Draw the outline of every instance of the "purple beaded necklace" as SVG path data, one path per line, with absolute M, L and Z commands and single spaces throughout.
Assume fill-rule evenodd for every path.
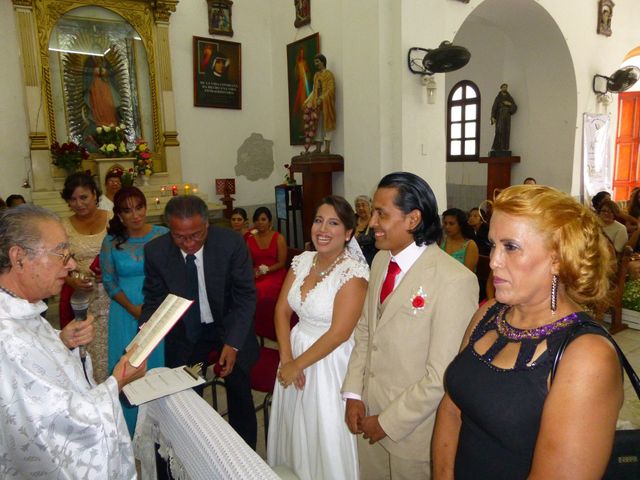
M 552 323 L 548 324 L 532 329 L 519 329 L 512 326 L 506 321 L 506 314 L 510 307 L 506 305 L 496 313 L 495 320 L 496 327 L 499 334 L 512 341 L 533 340 L 539 340 L 545 338 L 554 333 L 576 322 L 578 315 L 574 312 Z

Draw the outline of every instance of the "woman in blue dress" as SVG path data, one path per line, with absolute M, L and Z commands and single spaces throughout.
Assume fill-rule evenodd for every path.
M 103 242 L 100 255 L 100 262 L 104 287 L 111 299 L 109 319 L 108 360 L 108 371 L 111 372 L 121 356 L 125 348 L 138 332 L 138 319 L 144 299 L 142 289 L 144 278 L 144 245 L 151 240 L 169 231 L 165 227 L 148 224 L 146 220 L 146 199 L 142 191 L 135 187 L 129 187 L 119 190 L 114 197 L 114 216 L 110 221 L 106 236 Z M 164 366 L 164 345 L 162 341 L 148 357 L 148 369 Z M 138 409 L 123 402 L 123 408 L 129 431 L 133 437 Z

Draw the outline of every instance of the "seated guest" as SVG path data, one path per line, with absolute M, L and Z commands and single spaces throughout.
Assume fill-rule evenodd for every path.
M 604 201 L 611 201 L 611 195 L 609 192 L 605 191 L 600 191 L 593 196 L 591 200 L 593 209 L 594 211 L 599 212 L 600 206 Z
M 481 255 L 489 256 L 491 247 L 488 239 L 489 224 L 485 221 L 483 215 L 478 207 L 474 207 L 469 211 L 467 223 L 473 228 L 475 234 L 474 239 L 478 248 L 480 256 Z
M 615 219 L 619 212 L 619 208 L 616 203 L 610 200 L 605 200 L 600 202 L 598 212 L 602 226 L 604 232 L 611 242 L 613 243 L 616 253 L 620 254 L 622 251 L 628 239 L 626 227 Z
M 0 197 L 0 211 L 6 209 L 7 207 L 7 205 L 4 200 Z
M 117 395 L 126 384 L 144 375 L 146 363 L 135 369 L 128 361 L 131 352 L 122 357 L 115 367 L 112 375 L 97 386 L 92 380 L 92 364 L 90 356 L 81 361 L 78 345 L 85 345 L 93 339 L 95 332 L 92 316 L 81 322 L 73 320 L 61 331 L 57 331 L 39 314 L 47 308 L 42 300 L 59 293 L 66 277 L 76 266 L 65 231 L 56 215 L 38 206 L 24 205 L 4 211 L 0 218 L 0 356 L 0 407 L 2 422 L 0 433 L 0 469 L 2 478 L 77 478 L 128 479 L 137 477 L 131 443 Z
M 627 214 L 635 218 L 636 219 L 640 219 L 640 187 L 635 187 L 632 191 L 629 199 L 627 203 Z
M 247 237 L 247 243 L 253 262 L 254 271 L 257 294 L 257 303 L 256 308 L 260 309 L 262 301 L 266 301 L 272 304 L 271 308 L 275 307 L 275 303 L 279 295 L 286 273 L 287 246 L 283 236 L 276 231 L 272 230 L 272 215 L 269 209 L 265 207 L 258 207 L 254 213 L 253 218 L 255 233 Z
M 230 223 L 231 229 L 235 231 L 241 235 L 246 239 L 250 232 L 248 225 L 248 216 L 246 210 L 243 208 L 238 207 L 233 209 L 231 215 L 230 219 Z
M 106 174 L 105 179 L 105 190 L 104 195 L 101 196 L 98 208 L 103 210 L 112 211 L 114 204 L 114 197 L 116 192 L 122 187 L 121 180 L 121 172 L 113 170 L 109 170 Z
M 489 238 L 494 242 L 490 265 L 494 273 L 497 302 L 488 302 L 476 312 L 466 332 L 461 350 L 448 367 L 444 376 L 445 394 L 438 409 L 432 442 L 433 473 L 435 479 L 548 479 L 552 478 L 591 479 L 602 478 L 611 453 L 618 414 L 624 397 L 620 362 L 614 348 L 598 326 L 576 325 L 591 318 L 583 310 L 583 304 L 598 309 L 609 297 L 612 256 L 595 215 L 568 195 L 550 187 L 518 185 L 507 188 L 494 202 Z M 559 362 L 554 380 L 550 380 L 552 365 L 562 342 L 572 334 L 575 326 L 576 331 Z
M 109 335 L 108 342 L 108 372 L 112 372 L 126 347 L 138 332 L 138 321 L 144 301 L 142 290 L 144 279 L 144 247 L 147 242 L 168 232 L 167 227 L 152 225 L 146 222 L 146 199 L 142 191 L 135 187 L 126 187 L 115 193 L 114 200 L 114 216 L 110 221 L 106 236 L 101 246 L 100 261 L 104 288 L 111 299 L 108 326 Z M 161 342 L 148 357 L 148 368 L 164 367 L 164 342 Z M 134 432 L 137 415 L 137 408 L 123 402 L 124 415 L 132 437 Z
M 528 177 L 524 180 L 523 184 L 528 185 L 536 185 L 537 183 L 536 179 L 532 177 Z
M 467 222 L 467 216 L 463 211 L 457 208 L 453 208 L 446 210 L 443 214 L 443 226 L 444 238 L 440 245 L 442 249 L 475 273 L 479 254 L 477 245 L 473 239 L 474 235 L 473 229 Z
M 17 206 L 23 204 L 27 203 L 26 202 L 23 196 L 19 194 L 12 194 L 7 197 L 6 204 L 8 208 L 16 207 Z
M 375 237 L 373 229 L 368 225 L 371 217 L 371 202 L 369 197 L 365 195 L 361 195 L 355 198 L 356 222 L 356 226 L 354 234 L 358 243 L 369 266 L 370 266 L 378 250 L 375 246 Z

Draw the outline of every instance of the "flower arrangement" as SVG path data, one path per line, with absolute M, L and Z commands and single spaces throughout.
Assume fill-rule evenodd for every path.
M 98 126 L 94 135 L 94 139 L 99 146 L 98 150 L 107 157 L 121 157 L 125 156 L 129 153 L 125 143 L 125 124 L 113 125 Z
M 53 159 L 52 164 L 71 173 L 76 171 L 80 168 L 82 160 L 89 158 L 89 153 L 85 148 L 72 141 L 67 142 L 60 145 L 57 141 L 52 143 L 50 149 Z
M 136 140 L 136 147 L 132 152 L 136 159 L 135 164 L 135 169 L 139 175 L 144 175 L 149 176 L 153 174 L 153 169 L 152 154 L 146 141 L 142 139 Z
M 129 168 L 127 172 L 123 172 L 123 173 L 120 178 L 121 178 L 121 183 L 122 187 L 128 187 L 133 186 L 135 178 L 135 171 L 133 168 Z

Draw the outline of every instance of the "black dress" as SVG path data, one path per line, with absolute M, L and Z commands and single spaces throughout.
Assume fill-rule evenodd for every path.
M 570 328 L 577 321 L 590 319 L 584 312 L 578 312 L 574 321 L 543 338 L 535 340 L 521 340 L 519 354 L 513 369 L 503 369 L 493 366 L 491 362 L 506 344 L 513 341 L 500 334 L 496 325 L 497 316 L 507 306 L 497 303 L 491 307 L 472 333 L 468 346 L 455 357 L 445 373 L 445 384 L 449 395 L 461 411 L 462 422 L 455 462 L 455 479 L 471 479 L 514 480 L 527 478 L 530 471 L 544 403 L 548 392 L 547 383 L 553 360 L 559 347 Z M 490 330 L 496 330 L 499 336 L 483 356 L 474 351 L 473 345 Z M 547 349 L 533 364 L 528 366 L 538 344 L 547 339 Z M 603 333 L 595 327 L 584 327 L 579 333 Z

